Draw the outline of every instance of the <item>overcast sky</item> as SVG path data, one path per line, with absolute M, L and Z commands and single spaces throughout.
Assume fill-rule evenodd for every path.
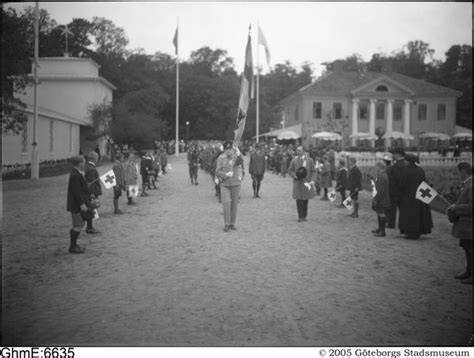
M 285 3 L 281 2 L 261 2 L 257 3 L 241 2 L 149 2 L 137 3 L 115 2 L 62 3 L 56 2 L 40 2 L 40 7 L 46 9 L 59 24 L 69 23 L 74 18 L 91 19 L 95 16 L 105 17 L 124 29 L 129 40 L 128 49 L 143 48 L 146 54 L 152 54 L 158 51 L 175 55 L 172 40 L 179 16 L 180 38 L 180 58 L 188 59 L 191 52 L 203 46 L 225 49 L 235 62 L 237 72 L 242 72 L 248 27 L 251 22 L 254 53 L 254 63 L 256 63 L 256 27 L 258 22 L 266 37 L 272 57 L 271 65 L 289 60 L 299 66 L 306 61 L 313 64 L 316 76 L 323 68 L 320 63 L 346 57 L 354 53 L 360 54 L 367 62 L 374 53 L 389 53 L 401 50 L 408 41 L 421 40 L 428 43 L 435 51 L 434 58 L 444 59 L 444 54 L 453 44 L 472 44 L 472 3 L 446 2 L 391 3 L 385 2 L 350 2 L 346 3 L 310 2 Z M 260 64 L 265 65 L 264 50 L 260 48 Z M 26 5 L 15 4 L 14 8 L 21 9 Z

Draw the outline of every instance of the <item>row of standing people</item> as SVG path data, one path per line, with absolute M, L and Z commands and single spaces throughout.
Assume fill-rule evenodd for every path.
M 72 158 L 73 167 L 69 176 L 67 196 L 67 211 L 71 212 L 72 224 L 70 231 L 70 239 L 69 252 L 75 254 L 82 253 L 86 250 L 78 245 L 77 241 L 85 224 L 87 234 L 97 234 L 101 233 L 93 226 L 94 220 L 94 212 L 100 204 L 100 197 L 103 193 L 97 166 L 99 158 L 95 151 L 89 153 L 86 159 L 82 154 Z M 123 192 L 127 193 L 127 205 L 136 205 L 134 199 L 138 196 L 148 196 L 146 189 L 157 189 L 156 182 L 160 174 L 166 174 L 167 159 L 156 152 L 152 154 L 144 152 L 138 153 L 138 157 L 132 152 L 128 152 L 126 159 L 119 150 L 115 155 L 115 161 L 112 168 L 115 179 L 115 185 L 113 189 L 113 198 L 114 214 L 120 215 L 124 213 L 119 209 L 119 200 Z M 139 174 L 141 178 L 141 189 L 139 185 Z

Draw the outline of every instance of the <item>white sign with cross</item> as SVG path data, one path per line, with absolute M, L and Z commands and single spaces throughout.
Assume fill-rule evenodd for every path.
M 348 209 L 346 210 L 352 211 L 353 209 L 353 201 L 351 197 L 350 196 L 343 201 L 343 205 Z
M 116 184 L 116 179 L 113 170 L 110 170 L 103 175 L 100 178 L 104 185 L 106 189 L 109 189 L 115 186 Z
M 430 204 L 438 194 L 434 189 L 425 182 L 424 181 L 418 186 L 415 198 L 427 204 Z
M 334 202 L 336 199 L 336 192 L 333 190 L 328 193 L 328 197 L 331 202 Z

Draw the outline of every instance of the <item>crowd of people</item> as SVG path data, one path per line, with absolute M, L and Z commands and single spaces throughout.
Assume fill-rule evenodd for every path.
M 265 143 L 251 143 L 246 150 L 249 156 L 248 171 L 252 180 L 253 198 L 258 200 L 265 173 L 269 172 L 284 177 L 289 176 L 292 180 L 292 197 L 296 202 L 298 222 L 307 222 L 309 200 L 317 196 L 323 201 L 335 201 L 337 192 L 341 201 L 337 207 L 351 209 L 350 218 L 359 218 L 359 194 L 363 187 L 363 177 L 355 157 L 340 157 L 336 165 L 336 148 L 323 149 L 314 147 L 306 151 L 302 146 L 288 145 L 269 145 Z M 372 232 L 375 237 L 385 237 L 387 229 L 399 229 L 406 239 L 415 240 L 431 232 L 433 223 L 430 206 L 415 197 L 420 184 L 426 181 L 425 171 L 419 166 L 419 157 L 406 153 L 400 148 L 395 148 L 390 152 L 385 153 L 375 164 L 376 176 L 372 178 L 372 210 L 376 213 L 377 226 Z M 224 231 L 237 230 L 236 223 L 240 186 L 245 174 L 243 151 L 231 142 L 206 141 L 193 142 L 188 146 L 187 160 L 191 185 L 198 185 L 199 167 L 210 175 L 214 184 L 215 195 L 222 204 L 224 216 Z M 68 209 L 72 214 L 71 241 L 69 251 L 73 253 L 81 253 L 85 250 L 77 245 L 77 239 L 82 227 L 86 222 L 86 233 L 93 234 L 98 232 L 92 225 L 93 202 L 102 194 L 96 165 L 98 157 L 94 151 L 87 156 L 87 164 L 82 156 L 74 158 L 74 168 L 70 176 L 68 192 Z M 114 190 L 114 214 L 122 214 L 118 206 L 118 200 L 124 191 L 130 205 L 134 204 L 133 198 L 140 192 L 142 196 L 147 196 L 147 190 L 156 189 L 156 180 L 160 174 L 165 174 L 167 165 L 166 148 L 157 145 L 152 153 L 141 152 L 139 162 L 130 151 L 125 161 L 122 153 L 116 153 L 113 169 L 116 179 Z M 457 165 L 464 182 L 456 202 L 448 207 L 447 212 L 453 221 L 453 236 L 461 239 L 459 243 L 466 253 L 466 272 L 455 277 L 467 284 L 472 284 L 472 166 L 465 161 Z M 138 189 L 137 182 L 138 173 L 142 179 L 142 187 Z

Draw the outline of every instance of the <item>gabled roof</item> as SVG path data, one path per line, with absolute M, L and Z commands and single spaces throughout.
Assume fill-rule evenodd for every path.
M 397 84 L 402 88 L 409 90 L 416 96 L 447 96 L 460 97 L 462 93 L 453 89 L 431 83 L 413 78 L 394 72 L 389 73 L 385 72 L 349 72 L 342 71 L 338 72 L 333 72 L 321 77 L 311 84 L 300 89 L 297 93 L 304 95 L 323 95 L 352 96 L 352 91 L 361 88 L 370 83 L 374 83 L 379 80 L 383 81 L 384 79 Z

